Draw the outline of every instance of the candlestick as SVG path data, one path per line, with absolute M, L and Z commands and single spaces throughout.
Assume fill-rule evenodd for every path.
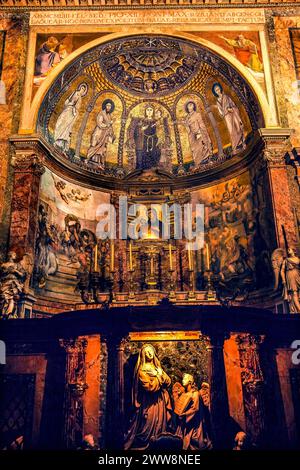
M 114 242 L 115 241 L 111 240 L 111 271 L 114 271 L 114 255 L 115 257 L 114 248 Z
M 192 271 L 192 259 L 191 254 L 190 241 L 188 244 L 188 262 L 189 270 Z
M 129 267 L 132 272 L 133 269 L 132 253 L 132 245 L 130 241 L 129 248 Z
M 94 271 L 97 272 L 98 270 L 98 241 L 96 241 L 95 249 L 94 254 Z
M 210 261 L 209 250 L 209 246 L 207 242 L 206 245 L 206 256 L 207 266 L 207 270 L 210 270 Z
M 169 244 L 169 263 L 170 271 L 174 270 L 173 269 L 172 256 L 172 247 L 170 242 Z
M 153 276 L 154 270 L 154 262 L 153 257 L 151 254 L 150 265 L 150 272 L 151 276 Z

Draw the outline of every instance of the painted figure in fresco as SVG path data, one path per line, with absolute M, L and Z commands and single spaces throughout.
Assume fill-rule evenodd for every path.
M 23 291 L 27 275 L 27 274 L 21 262 L 16 262 L 17 254 L 13 251 L 8 252 L 8 260 L 0 265 L 0 317 L 5 318 L 13 318 L 17 316 L 17 301 L 20 295 Z
M 219 234 L 219 244 L 217 250 L 217 257 L 219 264 L 219 273 L 222 281 L 228 280 L 235 276 L 247 275 L 253 272 L 253 267 L 249 258 L 247 241 L 245 238 L 235 234 L 233 232 L 229 227 L 225 226 Z
M 125 446 L 126 450 L 130 449 L 143 450 L 147 448 L 150 442 L 150 439 L 154 439 L 166 430 L 171 417 L 171 404 L 169 395 L 167 389 L 171 383 L 171 379 L 162 368 L 161 364 L 156 354 L 154 347 L 150 344 L 144 344 L 140 351 L 137 363 L 135 367 L 133 389 L 132 388 L 133 403 L 135 410 L 135 415 L 130 427 Z
M 201 162 L 205 160 L 213 154 L 212 142 L 210 138 L 206 127 L 200 112 L 197 109 L 197 104 L 193 101 L 188 101 L 185 105 L 186 116 L 184 122 L 187 128 L 188 133 L 189 142 L 196 169 L 200 166 Z
M 38 234 L 36 242 L 36 267 L 37 271 L 36 274 L 38 282 L 38 286 L 41 288 L 45 287 L 46 279 L 48 275 L 53 275 L 57 272 L 58 266 L 56 252 L 58 241 L 54 227 L 49 225 L 46 211 L 43 205 L 40 203 L 38 215 Z
M 290 313 L 300 313 L 300 303 L 299 299 L 300 291 L 300 260 L 293 248 L 287 248 L 287 257 L 284 257 L 283 249 L 279 248 L 272 253 L 272 262 L 275 278 L 275 290 L 277 290 L 279 285 L 279 278 L 281 278 L 283 289 L 283 299 L 288 301 Z
M 54 36 L 50 36 L 44 44 L 41 47 L 38 52 L 35 61 L 35 69 L 34 76 L 41 76 L 45 75 L 56 65 L 61 61 L 60 57 L 58 52 L 55 52 L 59 42 Z
M 257 45 L 249 39 L 245 38 L 243 34 L 239 34 L 235 39 L 229 39 L 223 36 L 219 37 L 224 40 L 227 44 L 233 47 L 235 54 L 236 58 L 244 65 L 248 67 L 255 72 L 263 72 L 263 65 L 259 57 Z
M 72 262 L 77 262 L 78 258 L 77 256 L 80 245 L 80 235 L 81 225 L 79 220 L 76 216 L 72 214 L 68 214 L 65 218 L 65 229 L 61 235 L 61 244 L 65 252 Z
M 178 435 L 183 439 L 183 450 L 199 450 L 210 449 L 212 446 L 211 441 L 208 435 L 208 431 L 205 422 L 205 405 L 202 399 L 202 397 L 195 384 L 194 377 L 190 374 L 184 373 L 182 380 L 182 387 L 180 391 L 179 387 L 173 394 L 175 408 L 174 410 L 179 419 L 179 424 L 176 433 Z
M 87 159 L 91 162 L 95 163 L 99 169 L 104 170 L 107 152 L 108 144 L 114 143 L 115 139 L 115 135 L 113 127 L 113 120 L 111 116 L 114 110 L 115 106 L 114 102 L 109 99 L 105 99 L 102 104 L 102 110 L 98 114 L 96 120 L 96 126 L 92 134 L 91 139 L 90 146 L 87 153 Z
M 82 98 L 87 94 L 88 90 L 88 85 L 83 81 L 72 94 L 65 101 L 63 110 L 56 121 L 54 133 L 54 145 L 60 149 L 64 152 L 68 152 L 70 145 L 73 127 L 76 120 L 78 116 L 82 101 Z
M 217 82 L 212 86 L 212 91 L 217 101 L 217 108 L 221 117 L 224 119 L 229 133 L 232 145 L 232 154 L 234 155 L 245 149 L 246 146 L 244 132 L 244 127 L 238 107 L 236 105 L 230 96 L 226 95 L 223 91 L 221 84 Z

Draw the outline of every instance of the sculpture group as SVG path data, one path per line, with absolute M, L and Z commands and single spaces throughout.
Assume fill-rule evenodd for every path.
M 135 368 L 132 392 L 132 397 L 135 413 L 130 425 L 125 444 L 125 449 L 143 450 L 162 436 L 167 435 L 171 440 L 173 435 L 182 441 L 182 449 L 187 450 L 199 450 L 212 448 L 210 433 L 209 412 L 209 387 L 208 383 L 203 383 L 199 391 L 196 385 L 193 376 L 187 373 L 183 374 L 182 383 L 177 382 L 172 385 L 172 397 L 167 390 L 171 388 L 171 379 L 164 370 L 157 355 L 155 348 L 150 344 L 144 344 L 141 348 Z

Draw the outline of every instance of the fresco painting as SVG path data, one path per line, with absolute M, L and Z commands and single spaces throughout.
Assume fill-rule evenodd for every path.
M 212 32 L 200 31 L 202 32 L 192 33 L 197 36 L 207 40 L 221 47 L 228 52 L 247 68 L 247 69 L 261 86 L 265 91 L 265 79 L 264 68 L 259 35 L 259 31 L 232 31 L 226 30 L 226 32 L 216 31 Z
M 99 221 L 97 210 L 101 204 L 109 203 L 110 196 L 106 193 L 87 189 L 64 180 L 47 169 L 42 178 L 38 215 L 38 230 L 36 244 L 34 282 L 36 288 L 47 291 L 49 296 L 64 295 L 66 299 L 76 298 L 76 290 L 79 273 L 87 271 L 92 268 L 91 261 L 94 248 L 96 244 L 96 228 Z
M 212 273 L 219 278 L 224 291 L 232 290 L 237 296 L 249 291 L 249 286 L 253 289 L 260 287 L 261 277 L 257 280 L 256 275 L 261 269 L 264 273 L 264 282 L 268 285 L 272 280 L 272 275 L 270 257 L 270 250 L 268 246 L 268 241 L 263 237 L 266 232 L 266 220 L 260 216 L 256 194 L 251 183 L 250 174 L 247 172 L 237 177 L 216 185 L 193 192 L 192 199 L 193 203 L 205 204 L 205 225 L 206 241 L 209 246 Z M 201 278 L 203 272 L 203 262 L 200 251 L 196 256 L 197 270 Z

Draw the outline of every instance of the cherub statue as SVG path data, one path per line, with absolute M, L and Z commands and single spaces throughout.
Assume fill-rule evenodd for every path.
M 193 450 L 210 449 L 212 446 L 209 436 L 207 423 L 205 421 L 205 406 L 201 395 L 195 383 L 194 378 L 191 374 L 184 373 L 182 379 L 182 384 L 177 382 L 173 385 L 172 392 L 174 404 L 174 412 L 178 418 L 178 425 L 176 435 L 180 436 L 183 440 L 183 450 Z
M 275 277 L 275 282 L 274 289 L 278 290 L 280 278 L 283 286 L 283 294 L 282 292 L 283 299 L 287 301 L 289 305 L 290 313 L 300 313 L 300 303 L 299 299 L 300 287 L 300 260 L 293 248 L 288 248 L 286 258 L 284 255 L 284 250 L 281 248 L 277 248 L 272 254 L 272 265 Z
M 247 436 L 245 432 L 241 431 L 239 431 L 236 435 L 234 440 L 235 444 L 233 450 L 237 451 L 246 450 L 247 446 Z
M 0 265 L 0 316 L 3 318 L 17 318 L 17 301 L 20 295 L 24 290 L 25 283 L 29 273 L 25 270 L 28 264 L 28 260 L 25 255 L 20 262 L 16 262 L 17 256 L 13 250 L 8 253 L 8 260 Z

